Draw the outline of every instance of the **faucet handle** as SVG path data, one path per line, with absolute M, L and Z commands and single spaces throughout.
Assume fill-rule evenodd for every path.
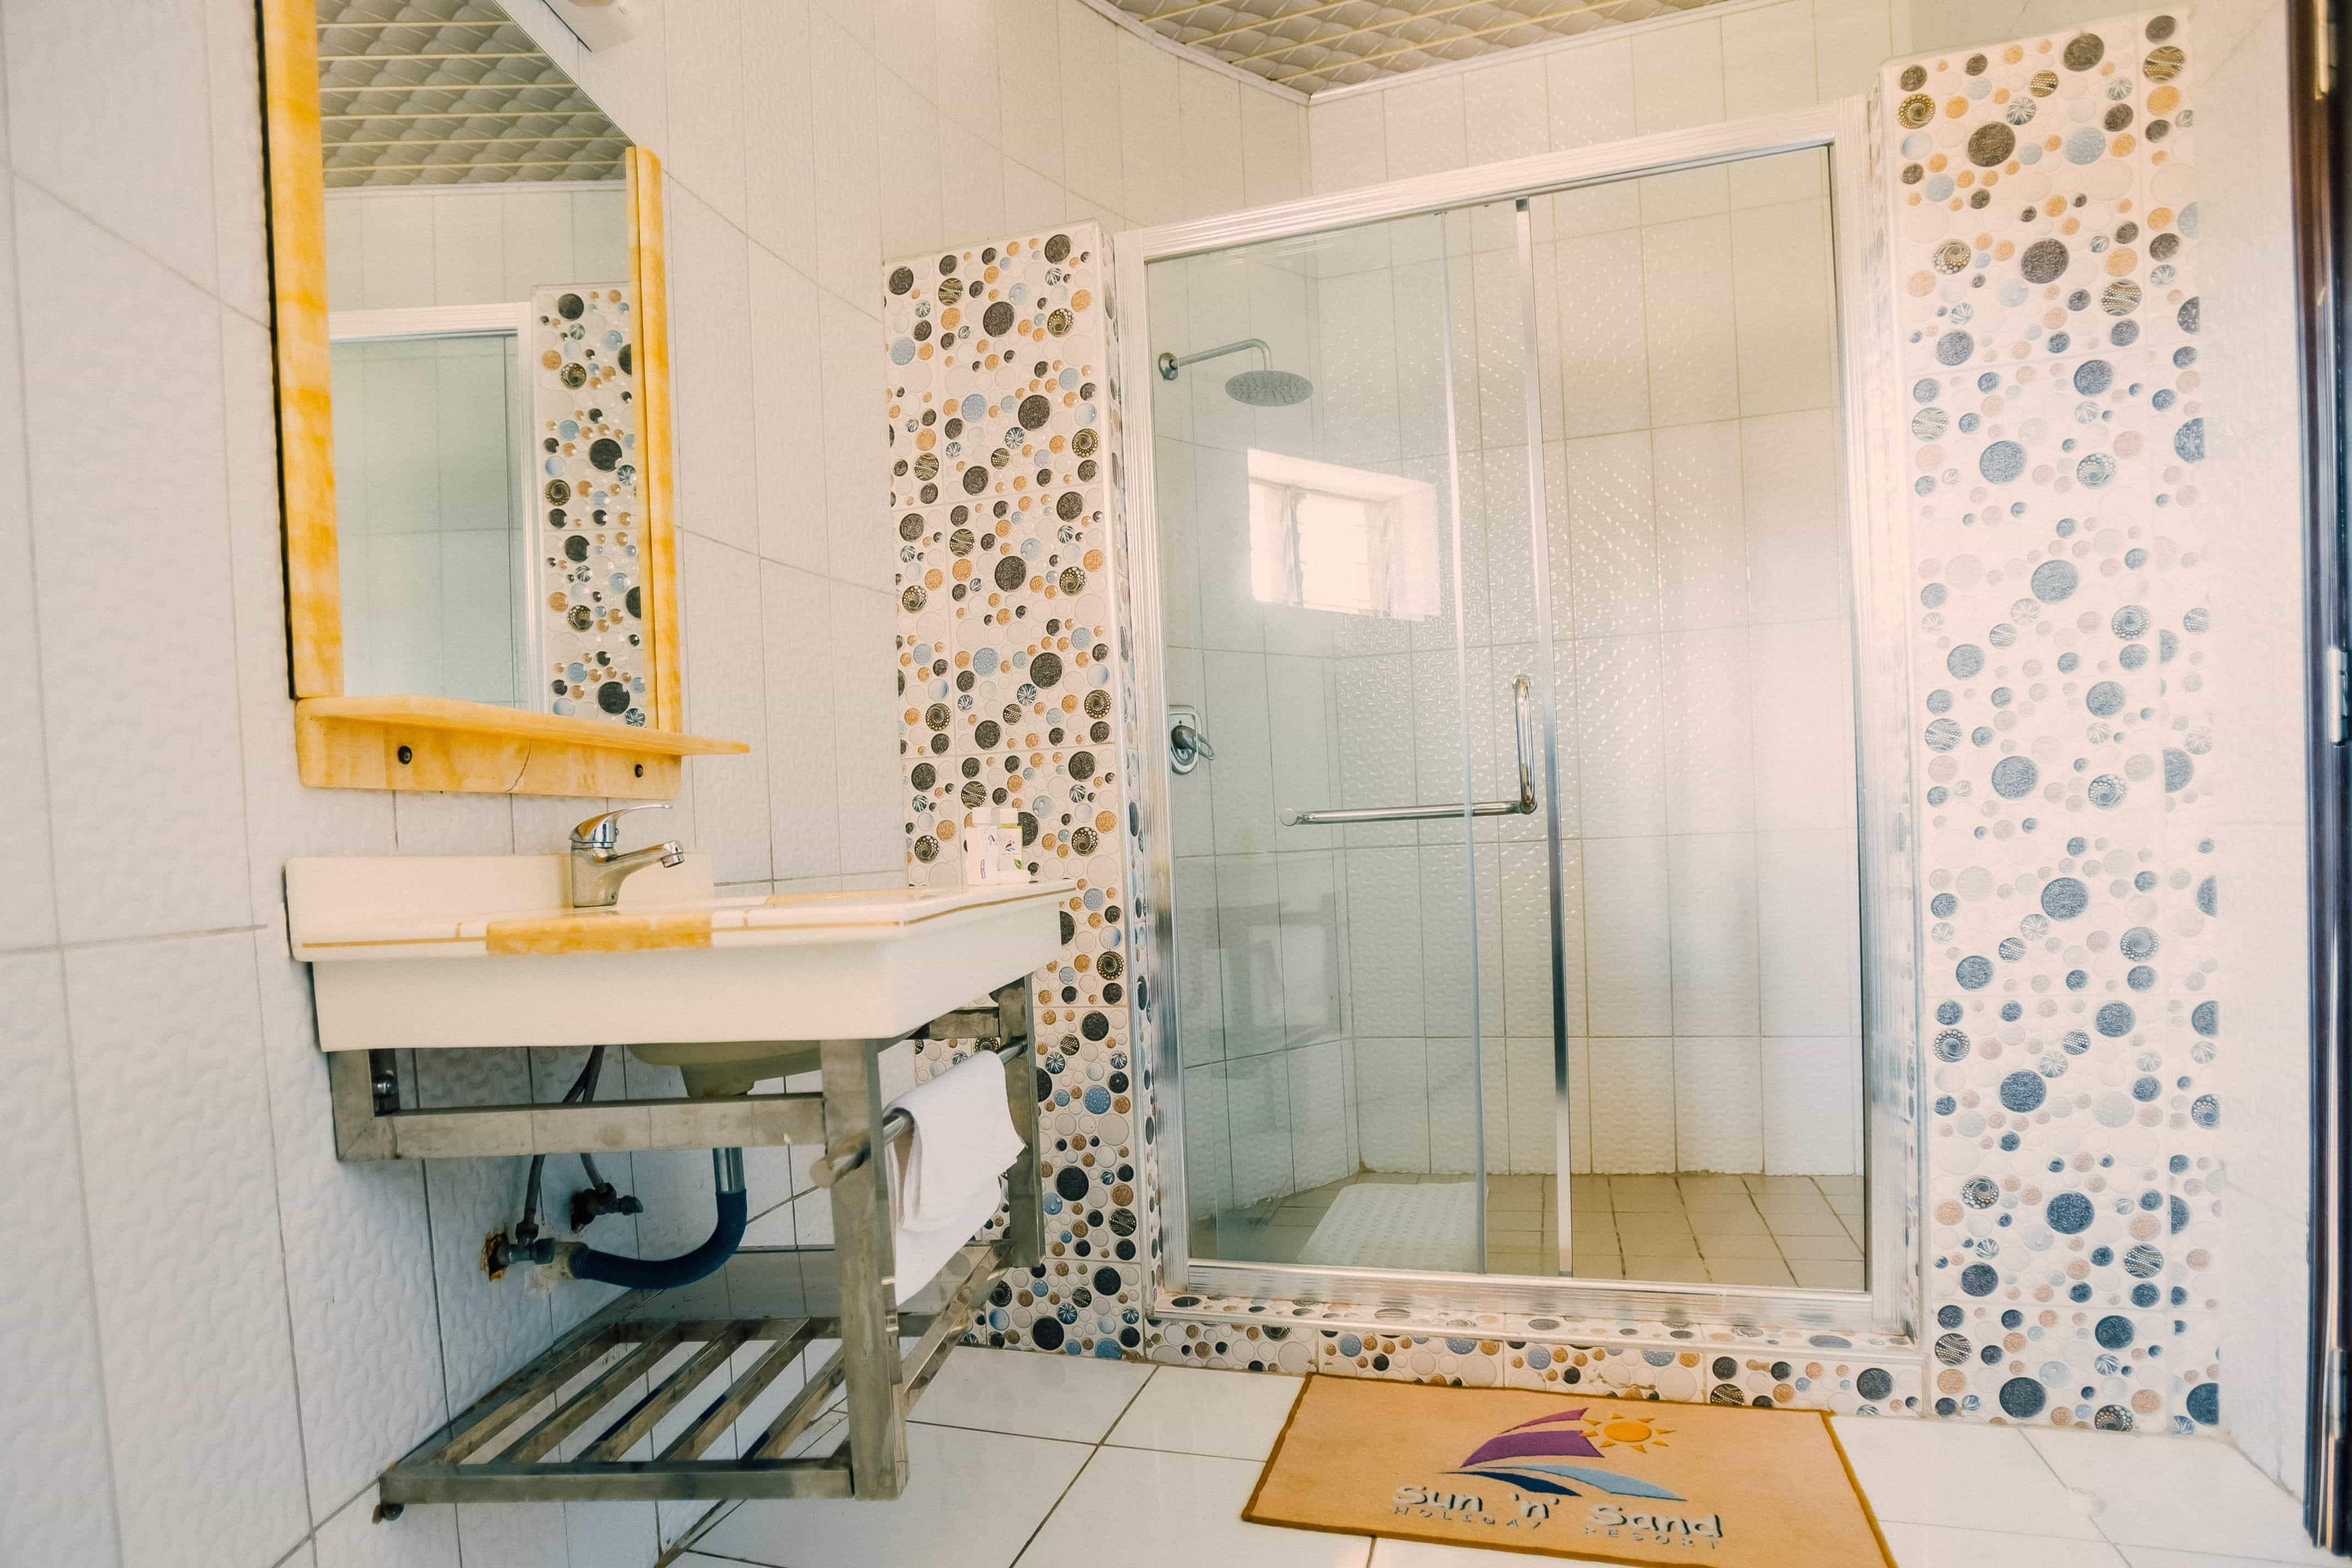
M 570 844 L 573 851 L 609 851 L 616 847 L 619 826 L 617 819 L 627 813 L 652 809 L 671 810 L 673 805 L 668 802 L 649 802 L 613 809 L 591 817 L 578 824 L 571 830 Z

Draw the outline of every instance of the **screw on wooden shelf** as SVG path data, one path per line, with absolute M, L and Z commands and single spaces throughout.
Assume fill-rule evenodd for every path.
M 634 776 L 643 778 L 645 770 L 643 763 L 636 763 L 634 768 Z
M 410 746 L 404 744 L 398 748 L 396 755 L 399 763 L 404 765 L 411 763 L 413 760 L 413 752 Z

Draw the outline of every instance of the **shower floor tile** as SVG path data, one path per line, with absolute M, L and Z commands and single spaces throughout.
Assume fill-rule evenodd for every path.
M 1581 1278 L 1653 1279 L 1733 1286 L 1861 1289 L 1864 1284 L 1860 1177 L 1690 1173 L 1570 1177 L 1572 1275 Z M 1461 1183 L 1466 1175 L 1360 1172 L 1354 1176 L 1195 1223 L 1194 1255 L 1240 1262 L 1296 1263 L 1339 1192 L 1357 1184 Z M 1487 1177 L 1487 1272 L 1549 1277 L 1555 1273 L 1560 1205 L 1557 1176 L 1512 1173 Z

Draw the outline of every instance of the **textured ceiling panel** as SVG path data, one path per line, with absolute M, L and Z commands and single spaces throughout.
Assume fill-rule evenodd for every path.
M 327 186 L 620 179 L 626 138 L 525 32 L 486 0 L 318 0 L 321 124 Z
M 1723 0 L 1113 0 L 1116 5 L 1160 35 L 1220 60 L 1307 94 L 1532 45 L 1554 42 L 1604 27 L 1696 9 Z

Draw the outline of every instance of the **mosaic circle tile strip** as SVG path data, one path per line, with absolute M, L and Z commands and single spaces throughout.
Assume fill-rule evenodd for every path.
M 560 285 L 533 290 L 530 397 L 538 468 L 530 479 L 535 522 L 527 546 L 535 563 L 534 611 L 540 662 L 533 678 L 536 704 L 552 712 L 641 726 L 648 722 L 640 551 L 643 517 L 639 483 L 633 311 L 626 290 L 616 285 Z
M 886 420 L 889 443 L 907 864 L 917 885 L 955 885 L 962 877 L 962 841 L 976 812 L 1015 811 L 1031 870 L 1078 881 L 1062 910 L 1063 956 L 1033 977 L 1047 1260 L 1037 1270 L 1008 1276 L 976 1314 L 974 1338 L 992 1344 L 1115 1357 L 1145 1352 L 1144 1268 L 1152 1248 L 1145 1160 L 1149 1097 L 1129 1050 L 1126 685 L 1118 668 L 1108 521 L 1112 493 L 1110 349 L 1100 231 L 1084 225 L 887 264 L 884 272 Z
M 2217 1278 L 2212 1253 L 2221 1111 L 2208 1070 L 2222 1044 L 2211 934 L 2217 910 L 2209 814 L 2214 728 L 2201 668 L 2210 629 L 2198 467 L 2204 457 L 2196 245 L 2194 48 L 2180 14 L 2153 11 L 2082 30 L 1897 62 L 1886 68 L 1880 100 L 1891 180 L 1899 346 L 1908 393 L 1905 477 L 1917 595 L 1913 633 L 1929 1147 L 1927 1205 L 1931 1408 L 1937 1413 L 2112 1428 L 2197 1431 L 2219 1421 Z

